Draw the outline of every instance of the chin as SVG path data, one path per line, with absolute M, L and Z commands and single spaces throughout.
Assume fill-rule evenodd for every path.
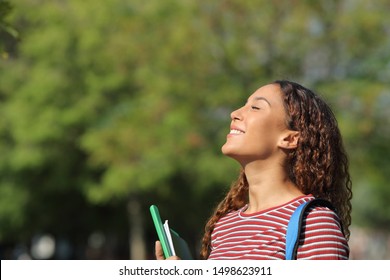
M 229 149 L 226 144 L 222 146 L 221 149 L 222 154 L 227 155 L 229 155 Z
M 226 156 L 228 156 L 234 158 L 238 155 L 237 154 L 227 147 L 223 146 L 221 149 L 223 155 L 224 154 Z
M 242 148 L 241 148 L 237 145 L 232 145 L 228 143 L 226 143 L 221 147 L 221 151 L 224 155 L 232 158 L 239 161 L 241 154 Z

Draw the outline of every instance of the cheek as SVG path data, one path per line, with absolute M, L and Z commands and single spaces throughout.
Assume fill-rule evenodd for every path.
M 260 145 L 272 145 L 270 146 L 276 145 L 280 135 L 281 131 L 280 126 L 277 121 L 268 119 L 270 120 L 263 122 L 257 124 L 256 128 L 251 136 L 252 140 L 251 142 L 256 143 Z
M 251 128 L 252 126 L 252 131 L 253 135 L 261 136 L 263 137 L 269 135 L 270 133 L 274 133 L 276 127 L 276 123 L 277 123 L 274 119 L 270 118 L 266 118 L 268 119 L 260 120 L 262 121 L 253 122 Z

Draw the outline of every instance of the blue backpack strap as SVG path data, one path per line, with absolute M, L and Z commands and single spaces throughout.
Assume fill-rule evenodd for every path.
M 287 228 L 286 237 L 286 245 L 285 249 L 286 253 L 285 260 L 292 260 L 296 259 L 297 251 L 299 243 L 299 237 L 301 233 L 303 218 L 305 212 L 309 207 L 315 205 L 324 206 L 334 211 L 334 208 L 330 202 L 326 200 L 317 198 L 312 200 L 311 200 L 302 204 L 298 206 L 294 212 L 291 217 Z

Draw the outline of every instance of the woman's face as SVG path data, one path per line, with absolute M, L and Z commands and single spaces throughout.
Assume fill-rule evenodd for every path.
M 255 91 L 248 99 L 247 104 L 231 113 L 231 124 L 230 131 L 227 137 L 226 143 L 222 147 L 222 152 L 227 155 L 237 160 L 243 165 L 256 160 L 265 160 L 276 156 L 280 151 L 280 146 L 288 130 L 285 124 L 286 115 L 279 85 L 275 84 L 270 84 L 262 87 Z

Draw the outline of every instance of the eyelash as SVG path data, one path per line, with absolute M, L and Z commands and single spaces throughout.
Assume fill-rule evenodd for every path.
M 251 106 L 251 109 L 256 110 L 260 110 L 260 108 L 255 106 Z

